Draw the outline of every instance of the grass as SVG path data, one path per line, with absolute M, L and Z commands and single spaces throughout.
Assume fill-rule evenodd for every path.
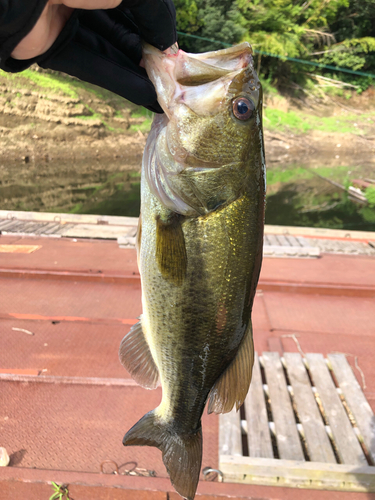
M 70 211 L 69 209 L 69 213 L 73 214 L 80 213 L 82 213 L 79 211 L 81 211 L 83 204 L 81 203 L 77 203 Z
M 129 130 L 135 132 L 139 131 L 143 133 L 147 133 L 150 131 L 153 117 L 153 113 L 145 108 L 144 108 L 140 106 L 135 110 L 131 113 L 131 118 L 145 118 L 143 122 L 139 124 L 134 124 L 130 126 Z
M 312 170 L 299 166 L 291 167 L 293 166 L 288 166 L 288 168 L 278 167 L 269 168 L 266 173 L 267 179 L 267 185 L 271 186 L 279 183 L 283 184 L 294 183 L 303 179 L 310 179 L 314 177 L 314 173 L 318 174 L 328 179 L 342 183 L 345 187 L 347 183 L 350 186 L 348 174 L 351 168 L 347 166 L 338 166 L 334 168 L 330 167 L 319 167 Z
M 365 195 L 369 203 L 369 205 L 371 208 L 375 208 L 375 186 L 368 186 L 370 187 L 366 188 Z
M 95 120 L 100 120 L 107 130 L 116 133 L 124 133 L 123 128 L 119 128 L 110 121 L 106 122 L 100 110 L 96 112 L 90 105 L 91 95 L 97 103 L 97 99 L 115 108 L 115 117 L 123 117 L 122 109 L 132 110 L 131 117 L 140 119 L 141 123 L 131 124 L 129 132 L 137 132 L 148 133 L 151 127 L 153 113 L 145 108 L 127 102 L 122 98 L 106 90 L 62 74 L 52 74 L 36 71 L 31 68 L 17 74 L 10 74 L 0 71 L 0 81 L 7 81 L 16 89 L 27 88 L 38 91 L 47 99 L 57 94 L 80 100 L 91 113 L 91 116 L 81 115 L 76 118 L 88 122 Z M 320 117 L 301 110 L 294 110 L 286 111 L 278 109 L 275 103 L 274 108 L 268 107 L 264 109 L 264 127 L 271 131 L 298 134 L 306 134 L 315 130 L 324 133 L 352 133 L 363 136 L 375 122 L 375 113 L 364 113 L 360 115 L 349 113 L 345 115 L 326 117 Z M 283 99 L 269 80 L 263 80 L 264 93 L 272 98 L 271 102 L 276 102 L 278 97 Z M 21 94 L 17 92 L 15 97 L 22 98 Z M 8 105 L 14 106 L 15 104 L 12 99 Z
M 41 89 L 47 89 L 53 94 L 62 94 L 75 99 L 79 98 L 80 91 L 85 91 L 89 92 L 101 100 L 107 101 L 108 100 L 121 102 L 123 103 L 124 99 L 106 90 L 63 74 L 52 74 L 36 71 L 31 68 L 15 74 L 9 73 L 0 70 L 0 79 L 9 81 L 19 88 L 25 88 L 27 85 L 26 79 L 31 82 Z M 38 90 L 31 86 L 29 90 Z M 44 98 L 48 98 L 47 94 Z
M 145 133 L 149 132 L 151 128 L 152 120 L 151 118 L 147 118 L 140 124 L 134 124 L 130 126 L 130 130 L 136 132 L 139 130 L 140 132 Z
M 349 114 L 344 116 L 320 117 L 302 112 L 288 111 L 290 112 L 269 108 L 264 109 L 264 125 L 267 129 L 281 132 L 306 133 L 312 130 L 317 130 L 328 133 L 352 133 L 360 135 L 365 133 L 370 121 L 375 118 L 373 114 L 365 113 L 361 115 Z
M 135 118 L 146 117 L 151 119 L 153 115 L 153 113 L 149 110 L 143 107 L 139 106 L 136 110 L 131 113 L 131 117 Z
M 298 167 L 285 170 L 270 170 L 268 169 L 266 173 L 267 177 L 267 185 L 270 186 L 279 183 L 287 183 L 296 181 L 298 179 L 306 178 L 310 178 L 314 175 L 302 167 Z
M 78 95 L 76 91 L 72 89 L 72 81 L 59 76 L 42 73 L 37 72 L 30 69 L 26 69 L 26 70 L 20 73 L 19 76 L 30 80 L 37 84 L 39 87 L 51 90 L 54 93 L 62 93 L 68 96 L 77 99 Z

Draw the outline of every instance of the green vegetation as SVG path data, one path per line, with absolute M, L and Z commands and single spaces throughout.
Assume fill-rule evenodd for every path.
M 57 483 L 53 482 L 52 481 L 52 486 L 54 493 L 50 496 L 49 500 L 70 500 L 69 494 L 68 487 L 67 485 L 58 485 Z
M 150 130 L 152 122 L 152 119 L 150 118 L 146 118 L 142 123 L 138 124 L 134 124 L 130 126 L 130 130 L 135 132 L 139 131 L 143 133 L 148 133 Z
M 140 107 L 131 113 L 131 118 L 144 118 L 143 122 L 138 124 L 134 124 L 130 126 L 130 131 L 135 132 L 139 131 L 143 133 L 148 133 L 151 127 L 153 117 L 153 113 L 147 109 L 142 107 Z
M 78 98 L 77 92 L 71 87 L 74 87 L 74 84 L 72 80 L 63 76 L 37 72 L 30 69 L 28 69 L 19 74 L 12 75 L 14 79 L 19 79 L 24 78 L 28 79 L 36 84 L 40 87 L 52 91 L 52 93 L 58 94 L 61 93 L 67 96 L 74 98 Z
M 351 167 L 346 166 L 326 167 L 319 167 L 312 169 L 297 165 L 289 165 L 287 168 L 283 166 L 277 167 L 272 166 L 267 169 L 267 186 L 270 187 L 276 184 L 282 183 L 286 184 L 299 182 L 301 180 L 305 179 L 305 180 L 314 178 L 317 175 L 341 183 L 344 187 L 348 187 L 350 184 L 348 174 L 348 172 L 351 172 Z
M 369 203 L 369 206 L 373 208 L 375 208 L 375 186 L 370 186 L 366 189 L 365 194 L 365 195 Z
M 312 130 L 317 130 L 330 133 L 334 132 L 341 133 L 353 133 L 359 135 L 365 134 L 373 123 L 370 116 L 375 118 L 374 114 L 364 114 L 360 115 L 348 114 L 344 116 L 321 117 L 301 111 L 297 112 L 293 111 L 286 111 L 270 108 L 264 109 L 264 125 L 266 129 L 297 133 L 305 133 Z
M 307 0 L 297 0 L 293 2 L 286 0 L 176 0 L 178 29 L 182 32 L 231 44 L 249 40 L 255 50 L 280 56 L 276 58 L 265 56 L 256 56 L 256 63 L 263 77 L 268 78 L 279 87 L 290 87 L 290 81 L 305 85 L 308 78 L 305 73 L 311 71 L 311 66 L 289 61 L 286 58 L 297 58 L 317 63 L 345 68 L 351 70 L 375 74 L 375 0 Z M 200 39 L 189 38 L 182 35 L 179 41 L 181 47 L 191 51 L 199 52 L 223 48 L 222 44 Z M 340 79 L 359 86 L 359 91 L 366 89 L 372 83 L 370 78 L 341 73 L 332 75 L 332 69 L 315 69 L 316 73 Z
M 279 168 L 281 169 L 268 169 L 266 173 L 267 179 L 267 186 L 271 186 L 278 183 L 285 183 L 294 182 L 301 179 L 305 178 L 311 178 L 313 174 L 312 174 L 302 167 L 296 167 L 294 168 L 292 167 L 287 169 Z
M 350 179 L 353 175 L 352 171 L 355 167 L 342 166 L 332 167 L 307 168 L 299 165 L 292 165 L 285 167 L 269 167 L 267 173 L 268 191 L 266 209 L 266 224 L 281 225 L 334 228 L 339 229 L 375 230 L 375 187 L 369 187 L 366 193 L 370 192 L 374 203 L 372 206 L 370 198 L 368 206 L 357 204 L 350 200 L 347 191 L 339 189 L 328 181 L 335 181 L 347 188 L 351 185 Z

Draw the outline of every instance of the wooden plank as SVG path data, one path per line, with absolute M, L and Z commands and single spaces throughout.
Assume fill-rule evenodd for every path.
M 280 358 L 278 353 L 264 352 L 262 356 L 269 393 L 273 418 L 275 425 L 276 437 L 280 458 L 292 460 L 304 460 L 303 452 L 287 387 L 285 378 Z
M 268 243 L 272 246 L 280 246 L 280 244 L 275 235 L 270 234 L 269 236 L 268 234 L 268 239 L 270 243 Z
M 137 227 L 138 223 L 138 217 L 114 216 L 93 215 L 83 214 L 51 213 L 43 212 L 30 212 L 22 211 L 0 210 L 0 219 L 7 219 L 12 218 L 25 221 L 62 221 L 76 223 L 89 224 L 106 223 L 110 225 L 118 225 L 133 226 Z
M 321 401 L 331 429 L 340 460 L 343 464 L 352 464 L 365 465 L 367 462 L 357 438 L 342 404 L 322 354 L 307 354 L 306 357 L 311 375 Z
M 260 368 L 258 355 L 255 353 L 254 363 L 251 383 L 249 391 L 244 404 L 248 431 L 247 435 L 249 454 L 252 457 L 273 458 L 273 454 L 272 445 L 264 394 Z
M 287 368 L 288 375 L 292 386 L 297 412 L 303 428 L 310 460 L 315 462 L 336 463 L 336 461 L 331 444 L 326 432 L 323 420 L 318 408 L 302 358 L 299 353 L 285 353 L 284 357 Z
M 277 235 L 276 237 L 280 245 L 285 246 L 290 246 L 290 245 L 287 239 L 284 235 Z
M 225 482 L 245 483 L 252 484 L 318 489 L 363 492 L 375 492 L 375 467 L 365 466 L 319 463 L 315 462 L 308 462 L 242 457 L 219 456 L 219 468 L 223 473 Z
M 366 399 L 358 382 L 344 354 L 330 354 L 328 358 L 343 395 L 353 415 L 359 430 L 363 438 L 363 441 L 373 461 L 375 464 L 375 417 L 369 404 Z
M 242 456 L 242 440 L 241 431 L 240 412 L 235 410 L 235 407 L 231 412 L 224 414 L 220 414 L 219 419 L 219 454 L 223 455 Z

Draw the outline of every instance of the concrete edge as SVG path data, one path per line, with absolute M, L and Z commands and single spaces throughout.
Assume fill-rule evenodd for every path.
M 73 214 L 41 212 L 13 211 L 9 210 L 0 210 L 0 219 L 16 219 L 32 221 L 46 221 L 67 222 L 87 224 L 131 226 L 138 226 L 138 217 L 110 216 L 83 214 Z M 317 228 L 293 226 L 287 226 L 265 225 L 265 234 L 297 235 L 315 237 L 327 238 L 367 240 L 375 241 L 375 232 L 346 230 L 322 228 Z

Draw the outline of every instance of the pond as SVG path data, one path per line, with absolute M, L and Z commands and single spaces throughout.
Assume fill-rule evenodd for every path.
M 354 179 L 375 179 L 375 168 L 373 162 L 364 160 L 357 165 L 352 163 L 328 166 L 301 164 L 296 163 L 285 165 L 269 165 L 267 175 L 268 186 L 267 191 L 266 224 L 359 230 L 364 231 L 375 231 L 375 206 L 354 201 L 348 193 L 348 188 Z
M 53 212 L 80 213 L 108 215 L 138 216 L 140 207 L 140 172 L 132 167 L 121 162 L 121 160 L 109 161 L 94 159 L 73 165 L 66 163 L 56 165 L 54 162 L 26 165 L 15 162 L 2 169 L 0 188 L 0 205 L 2 209 Z M 277 163 L 269 164 L 267 170 L 267 191 L 266 224 L 277 225 L 320 227 L 369 231 L 375 231 L 375 207 L 355 202 L 349 197 L 346 189 L 353 179 L 375 178 L 375 167 L 372 159 L 363 159 L 359 161 L 340 160 L 340 164 L 326 165 L 315 162 L 312 164 L 293 162 L 286 164 Z M 343 187 L 339 187 L 331 181 Z

